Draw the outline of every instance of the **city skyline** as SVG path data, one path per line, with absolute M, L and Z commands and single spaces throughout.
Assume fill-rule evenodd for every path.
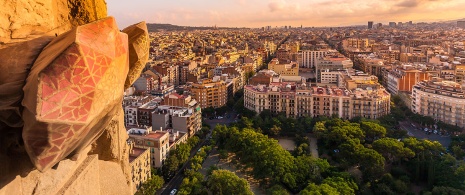
M 184 26 L 206 26 L 237 27 L 288 26 L 337 26 L 366 25 L 366 21 L 372 21 L 379 23 L 414 21 L 415 22 L 431 22 L 453 20 L 465 18 L 461 8 L 465 6 L 465 1 L 455 0 L 448 1 L 440 0 L 397 0 L 367 1 L 360 0 L 344 1 L 337 1 L 319 0 L 308 2 L 301 0 L 292 1 L 288 0 L 224 0 L 220 1 L 206 0 L 193 1 L 189 0 L 182 0 L 158 2 L 139 0 L 135 0 L 132 4 L 128 4 L 121 0 L 107 1 L 109 15 L 115 16 L 120 27 L 124 27 L 141 20 L 151 23 L 166 23 Z

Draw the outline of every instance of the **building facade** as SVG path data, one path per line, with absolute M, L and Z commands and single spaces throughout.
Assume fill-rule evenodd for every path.
M 214 81 L 210 79 L 206 79 L 198 83 L 194 83 L 189 87 L 189 91 L 192 97 L 197 100 L 201 107 L 201 108 L 205 108 L 210 107 L 217 108 L 221 107 L 225 105 L 227 101 L 227 87 L 225 82 L 221 80 L 217 81 Z
M 134 143 L 131 143 L 130 147 L 129 160 L 131 171 L 133 186 L 133 190 L 134 194 L 137 190 L 139 190 L 143 183 L 144 183 L 151 178 L 151 173 L 150 150 L 145 148 L 134 147 Z
M 311 87 L 304 84 L 299 85 L 295 83 L 287 82 L 280 83 L 271 83 L 269 86 L 261 85 L 254 86 L 250 85 L 244 87 L 244 106 L 259 113 L 265 110 L 269 110 L 275 114 L 282 112 L 288 117 L 294 117 L 294 118 L 306 116 L 314 117 L 323 116 L 331 116 L 336 115 L 345 119 L 350 119 L 354 117 L 362 117 L 370 119 L 375 119 L 390 113 L 390 95 L 384 88 L 380 87 L 376 89 L 369 87 L 362 89 L 358 88 L 352 91 L 345 88 L 335 87 Z
M 349 59 L 342 56 L 327 56 L 325 57 L 321 57 L 319 58 L 315 68 L 316 78 L 318 83 L 321 82 L 322 74 L 322 72 L 340 71 L 349 69 L 353 67 L 353 61 Z
M 422 71 L 414 69 L 396 69 L 389 71 L 387 77 L 387 88 L 389 92 L 393 94 L 397 94 L 400 92 L 408 92 L 408 93 L 412 92 L 412 87 L 419 82 L 424 80 L 428 80 L 429 78 L 429 73 L 427 72 Z
M 328 54 L 328 50 L 305 50 L 301 51 L 301 62 L 300 66 L 306 68 L 313 68 L 316 66 L 317 60 L 318 58 L 326 56 Z
M 151 131 L 152 128 L 142 129 L 134 128 L 130 128 L 127 132 L 129 136 L 128 140 L 134 143 L 136 147 L 150 150 L 150 157 L 151 167 L 158 168 L 162 166 L 169 153 L 170 147 L 170 133 L 167 131 Z
M 268 69 L 273 71 L 278 74 L 284 76 L 298 76 L 299 74 L 299 67 L 297 63 L 295 62 L 288 63 L 282 64 L 279 60 L 275 58 L 276 59 L 271 60 L 269 64 L 268 65 Z
M 439 78 L 434 78 L 430 81 L 423 81 L 414 85 L 412 93 L 412 111 L 421 115 L 429 116 L 438 121 L 441 121 L 452 125 L 456 125 L 460 127 L 465 127 L 465 94 L 460 84 L 449 81 L 444 81 Z

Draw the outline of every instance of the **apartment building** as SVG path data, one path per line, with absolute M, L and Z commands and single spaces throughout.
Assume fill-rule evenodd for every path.
M 253 77 L 249 78 L 249 82 L 248 80 L 249 85 L 260 85 L 258 84 L 264 85 L 268 85 L 273 82 L 279 82 L 280 80 L 280 75 L 271 70 L 264 69 L 255 74 Z
M 324 57 L 331 52 L 335 52 L 333 51 L 325 49 L 321 50 L 303 50 L 300 52 L 299 53 L 301 57 L 301 62 L 300 67 L 309 68 L 314 68 L 316 65 L 318 58 L 323 57 Z
M 308 116 L 312 117 L 337 115 L 342 118 L 347 119 L 359 116 L 371 119 L 375 119 L 390 113 L 390 94 L 380 86 L 377 88 L 366 87 L 365 89 L 357 88 L 354 90 L 349 90 L 345 88 L 337 87 L 324 87 L 308 86 L 306 83 L 298 84 L 290 82 L 281 82 L 279 83 L 272 83 L 268 86 L 264 85 L 258 85 L 254 86 L 250 85 L 245 86 L 244 91 L 244 106 L 259 113 L 266 109 L 276 114 L 282 112 L 286 113 L 287 117 L 296 117 Z
M 227 87 L 225 82 L 221 80 L 217 81 L 214 81 L 210 79 L 206 79 L 196 83 L 194 83 L 187 88 L 193 98 L 197 100 L 201 107 L 202 108 L 212 107 L 217 108 L 221 107 L 225 105 L 227 101 Z
M 194 105 L 190 107 L 178 107 L 167 105 L 163 105 L 158 107 L 152 114 L 152 127 L 155 129 L 173 129 L 174 131 L 178 131 L 186 133 L 190 136 L 192 136 L 201 129 L 202 122 L 201 121 L 201 108 L 197 105 L 196 101 L 193 101 Z
M 297 63 L 296 62 L 284 63 L 280 63 L 280 61 L 276 58 L 272 60 L 271 60 L 268 65 L 268 69 L 273 71 L 282 76 L 298 76 L 299 74 L 299 67 Z
M 365 38 L 348 38 L 350 39 L 346 39 L 343 41 L 343 45 L 346 47 L 353 48 L 365 51 L 366 50 L 371 50 L 371 48 L 375 42 L 374 40 Z
M 158 86 L 158 82 L 157 78 L 154 78 L 154 76 L 149 74 L 143 73 L 142 73 L 138 79 L 137 78 L 133 85 L 135 88 L 137 92 L 148 93 L 149 93 L 153 90 Z
M 149 113 L 154 110 L 156 106 L 160 103 L 161 99 L 160 98 L 156 98 L 149 96 L 125 96 L 123 100 L 124 117 L 125 127 L 136 127 L 145 125 L 146 126 L 151 126 L 150 122 Z
M 322 78 L 322 73 L 326 72 L 337 71 L 341 71 L 349 69 L 353 67 L 353 61 L 349 59 L 340 55 L 334 55 L 332 56 L 320 57 L 315 67 L 316 78 L 318 83 L 320 83 Z
M 133 193 L 135 194 L 136 191 L 139 190 L 143 183 L 150 179 L 151 175 L 151 165 L 150 158 L 151 160 L 150 154 L 150 150 L 147 148 L 143 148 L 135 147 L 133 142 L 130 142 L 129 157 L 129 162 L 131 170 L 131 177 L 133 184 Z
M 412 93 L 412 111 L 421 115 L 428 116 L 452 125 L 456 125 L 460 127 L 465 127 L 465 94 L 460 84 L 450 81 L 445 81 L 440 78 L 434 78 L 429 81 L 422 81 L 414 85 Z
M 152 131 L 151 127 L 147 128 L 132 128 L 127 131 L 129 136 L 128 140 L 134 143 L 136 147 L 150 150 L 150 157 L 151 167 L 156 168 L 161 167 L 169 152 L 170 146 L 170 133 L 167 131 Z
M 179 66 L 175 65 L 163 64 L 159 64 L 161 65 L 157 65 L 150 67 L 164 77 L 168 80 L 164 81 L 164 82 L 169 84 L 171 85 L 175 85 L 175 86 L 179 85 L 179 80 L 180 82 L 179 75 Z
M 424 80 L 428 80 L 430 78 L 430 74 L 428 72 L 415 69 L 410 65 L 404 65 L 403 68 L 399 68 L 393 69 L 388 72 L 387 79 L 387 88 L 389 92 L 393 94 L 397 94 L 400 92 L 406 92 L 411 93 L 412 91 L 412 87 L 419 82 Z

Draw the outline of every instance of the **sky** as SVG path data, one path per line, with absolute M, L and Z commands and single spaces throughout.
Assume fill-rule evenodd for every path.
M 130 0 L 107 0 L 108 14 L 115 17 L 120 28 L 142 21 L 149 23 L 166 23 L 184 26 L 204 26 L 235 27 L 291 26 L 296 27 L 302 25 L 306 27 L 333 26 L 366 25 L 367 21 L 372 21 L 376 23 L 403 22 L 411 21 L 416 22 L 427 22 L 453 20 L 465 18 L 465 0 Z

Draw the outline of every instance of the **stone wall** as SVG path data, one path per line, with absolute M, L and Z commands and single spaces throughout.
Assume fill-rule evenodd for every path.
M 75 27 L 103 18 L 107 16 L 106 4 L 104 0 L 0 0 L 0 121 L 0 195 L 23 194 L 131 194 L 132 184 L 130 178 L 128 155 L 127 136 L 124 126 L 123 112 L 119 110 L 113 117 L 110 123 L 103 132 L 102 136 L 95 141 L 85 152 L 71 159 L 65 159 L 48 171 L 42 172 L 35 169 L 25 150 L 22 138 L 22 129 L 23 125 L 22 116 L 23 108 L 21 104 L 24 94 L 22 90 L 31 68 L 42 49 L 55 37 L 68 31 Z

